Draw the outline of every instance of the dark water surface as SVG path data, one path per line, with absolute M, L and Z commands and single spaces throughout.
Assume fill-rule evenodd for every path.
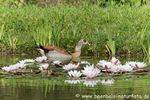
M 147 74 L 137 75 L 130 74 L 118 76 L 101 76 L 97 79 L 93 80 L 70 80 L 67 78 L 59 76 L 60 77 L 45 77 L 38 75 L 40 76 L 1 76 L 0 79 L 0 100 L 68 100 L 89 99 L 102 99 L 102 100 L 107 98 L 112 99 L 116 99 L 123 100 L 124 98 L 128 99 L 133 98 L 131 99 L 143 100 L 145 99 L 150 100 L 150 75 L 148 72 Z M 9 65 L 15 63 L 21 59 L 25 59 L 29 57 L 24 57 L 10 56 L 12 57 L 6 56 L 4 56 L 0 58 L 0 66 Z M 101 59 L 107 59 L 106 57 L 104 58 L 95 59 L 95 58 L 92 59 L 88 57 L 84 57 L 84 60 L 90 61 L 91 62 L 96 63 Z M 143 61 L 145 60 L 141 58 L 140 58 L 119 58 L 124 62 L 128 60 Z M 112 83 L 102 83 L 103 80 L 113 80 Z

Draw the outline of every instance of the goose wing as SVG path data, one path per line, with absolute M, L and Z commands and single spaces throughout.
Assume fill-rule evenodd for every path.
M 50 51 L 56 51 L 62 54 L 69 55 L 70 55 L 66 50 L 52 45 L 45 45 L 47 46 L 43 46 L 41 49 L 45 50 L 49 52 Z

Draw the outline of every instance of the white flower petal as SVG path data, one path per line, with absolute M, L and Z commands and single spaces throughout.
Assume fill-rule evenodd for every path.
M 48 69 L 49 65 L 48 63 L 42 63 L 44 64 L 39 64 L 39 70 L 44 70 Z
M 113 56 L 110 62 L 114 65 L 120 65 L 121 63 L 119 60 L 114 57 Z
M 76 68 L 80 65 L 78 64 L 76 65 L 71 63 L 67 65 L 66 65 L 63 66 L 64 71 L 65 70 L 78 69 Z
M 100 71 L 99 69 L 94 67 L 94 65 L 86 65 L 88 66 L 84 67 L 84 70 L 82 70 L 83 75 L 84 75 L 88 78 L 93 78 L 99 75 Z
M 40 63 L 41 62 L 47 60 L 47 57 L 45 56 L 40 56 L 42 57 L 37 57 L 36 56 L 35 61 Z
M 73 72 L 72 70 L 68 72 L 69 76 L 74 78 L 78 78 L 83 74 L 79 71 L 75 70 Z

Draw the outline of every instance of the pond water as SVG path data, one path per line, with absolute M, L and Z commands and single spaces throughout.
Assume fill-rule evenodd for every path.
M 5 76 L 0 74 L 0 100 L 68 100 L 89 99 L 124 99 L 124 98 L 128 99 L 132 98 L 133 99 L 141 99 L 141 100 L 145 99 L 150 100 L 150 75 L 149 73 L 145 73 L 143 74 L 128 74 L 112 76 L 101 76 L 96 79 L 90 80 L 86 80 L 82 79 L 78 80 L 71 80 L 67 77 L 61 76 L 61 75 L 57 77 L 48 77 L 40 75 L 35 75 L 31 76 L 25 75 L 27 76 L 5 75 Z M 9 65 L 15 63 L 22 59 L 31 58 L 33 57 L 23 56 L 4 56 L 0 58 L 0 66 Z M 85 57 L 81 59 L 83 59 L 95 64 L 101 59 L 107 59 L 109 58 L 105 57 L 97 59 L 89 57 Z M 124 58 L 118 58 L 123 62 L 124 62 L 128 60 L 141 61 L 145 61 L 141 57 L 137 58 L 128 58 L 122 57 Z

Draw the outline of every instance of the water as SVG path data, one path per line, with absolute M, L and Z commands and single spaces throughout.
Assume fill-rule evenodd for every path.
M 138 75 L 130 74 L 115 76 L 102 76 L 96 79 L 92 80 L 86 80 L 82 79 L 78 80 L 71 80 L 67 77 L 61 76 L 61 75 L 57 77 L 47 77 L 40 75 L 28 76 L 30 75 L 22 76 L 12 75 L 0 76 L 0 100 L 66 100 L 87 99 L 103 99 L 110 98 L 119 99 L 126 98 L 141 99 L 141 100 L 145 99 L 149 100 L 150 98 L 150 74 L 146 73 L 147 74 Z M 5 56 L 7 57 L 1 57 L 0 60 L 0 66 L 8 65 L 25 58 L 25 57 L 15 56 L 13 57 Z M 100 59 L 102 59 L 103 58 L 95 59 L 84 58 L 84 59 L 89 61 L 95 63 Z M 143 59 L 139 59 L 131 58 L 129 59 L 133 59 L 137 61 L 143 61 Z M 127 60 L 127 57 L 126 59 L 120 58 L 123 62 Z M 26 57 L 27 58 L 32 58 L 30 57 Z

